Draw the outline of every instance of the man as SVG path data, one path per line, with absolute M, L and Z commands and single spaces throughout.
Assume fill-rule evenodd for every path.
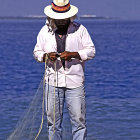
M 85 108 L 85 102 L 84 79 L 84 64 L 86 60 L 92 59 L 95 55 L 95 48 L 93 43 L 88 32 L 84 26 L 80 24 L 73 21 L 75 17 L 78 12 L 78 8 L 72 5 L 70 5 L 69 0 L 54 0 L 51 5 L 46 7 L 44 11 L 47 16 L 47 22 L 45 26 L 41 30 L 38 35 L 37 40 L 34 51 L 34 56 L 37 61 L 42 62 L 46 62 L 47 67 L 46 76 L 45 74 L 46 88 L 45 98 L 46 102 L 46 108 L 48 124 L 49 134 L 49 138 L 52 140 L 62 140 L 62 130 L 61 126 L 63 114 L 63 110 L 64 100 L 65 99 L 69 113 L 72 126 L 72 130 L 73 140 L 86 140 L 86 131 Z

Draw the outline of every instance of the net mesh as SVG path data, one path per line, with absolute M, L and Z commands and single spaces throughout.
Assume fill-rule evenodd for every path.
M 37 140 L 49 140 L 48 137 L 47 120 L 46 114 L 44 110 L 41 109 L 43 109 L 45 105 L 44 100 L 44 81 L 44 77 L 41 81 L 39 86 L 37 90 L 35 95 L 34 96 L 32 101 L 29 106 L 19 120 L 14 130 L 11 134 L 7 139 L 8 140 L 35 140 L 36 137 L 39 132 L 42 120 L 42 113 L 44 113 L 43 120 L 42 128 L 40 133 L 38 137 L 37 136 Z M 69 117 L 65 106 L 64 112 L 65 114 L 63 118 L 63 124 L 62 122 L 63 132 L 63 140 L 70 140 L 72 139 L 71 132 L 71 126 L 69 121 Z

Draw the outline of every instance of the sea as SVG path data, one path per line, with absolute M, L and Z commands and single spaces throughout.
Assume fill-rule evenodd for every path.
M 86 101 L 86 110 L 87 130 L 88 140 L 140 140 L 140 20 L 110 19 L 99 19 L 87 20 L 83 19 L 77 21 L 86 27 L 94 43 L 96 50 L 96 57 L 86 62 L 85 69 L 85 79 Z M 36 43 L 36 38 L 41 28 L 45 23 L 45 19 L 0 19 L 0 140 L 6 140 L 8 136 L 12 133 L 19 119 L 32 100 L 43 76 L 44 70 L 44 64 L 35 61 L 33 57 L 33 50 Z

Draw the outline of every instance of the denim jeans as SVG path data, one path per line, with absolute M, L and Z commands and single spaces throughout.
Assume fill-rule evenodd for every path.
M 49 135 L 49 139 L 54 140 L 62 140 L 62 127 L 61 127 L 63 115 L 64 99 L 66 102 L 66 103 L 70 117 L 71 124 L 72 126 L 72 130 L 73 140 L 86 140 L 86 129 L 85 110 L 85 93 L 84 86 L 83 86 L 76 88 L 71 89 L 60 87 L 55 87 L 46 85 L 45 99 L 46 105 L 46 109 L 48 124 Z

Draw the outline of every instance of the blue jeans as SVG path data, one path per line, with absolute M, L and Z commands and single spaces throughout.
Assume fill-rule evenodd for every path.
M 85 93 L 84 86 L 78 87 L 79 88 L 70 89 L 62 87 L 55 87 L 46 85 L 45 99 L 46 103 L 46 109 L 48 124 L 49 135 L 49 139 L 54 140 L 62 140 L 62 129 L 61 127 L 63 115 L 64 99 L 66 102 L 66 103 L 70 117 L 70 119 L 72 126 L 72 130 L 73 140 L 86 140 L 86 129 L 85 110 Z

